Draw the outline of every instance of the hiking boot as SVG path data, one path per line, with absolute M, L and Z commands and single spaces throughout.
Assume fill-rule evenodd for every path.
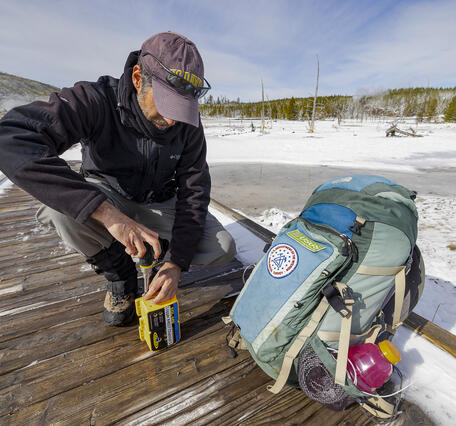
M 108 325 L 117 326 L 122 326 L 131 323 L 135 316 L 135 296 L 138 291 L 137 271 L 134 263 L 131 257 L 125 253 L 123 245 L 117 241 L 114 241 L 111 246 L 102 250 L 94 256 L 85 258 L 97 274 L 103 274 L 107 280 L 107 292 L 104 304 L 104 320 Z
M 130 293 L 124 296 L 114 295 L 109 291 L 107 291 L 104 303 L 104 309 L 103 316 L 106 324 L 112 326 L 124 326 L 130 324 L 135 318 L 135 293 Z

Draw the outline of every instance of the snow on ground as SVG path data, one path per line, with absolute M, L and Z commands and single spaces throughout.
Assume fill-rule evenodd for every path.
M 411 171 L 422 168 L 440 168 L 444 162 L 445 167 L 456 167 L 456 124 L 415 123 L 410 120 L 398 125 L 402 130 L 412 127 L 425 137 L 419 138 L 405 137 L 385 138 L 385 130 L 389 127 L 390 121 L 364 121 L 344 120 L 339 127 L 335 121 L 317 121 L 315 133 L 309 134 L 307 122 L 289 122 L 280 120 L 266 125 L 266 132 L 263 136 L 259 130 L 261 123 L 257 120 L 229 120 L 205 119 L 204 123 L 206 138 L 209 142 L 208 147 L 208 164 L 219 162 L 260 162 L 317 165 L 322 164 L 336 166 L 390 170 Z M 250 131 L 251 122 L 256 127 L 255 132 Z

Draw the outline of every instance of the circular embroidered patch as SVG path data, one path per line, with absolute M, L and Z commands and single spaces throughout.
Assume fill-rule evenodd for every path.
M 287 244 L 279 244 L 272 248 L 269 253 L 267 259 L 267 263 L 268 273 L 275 278 L 282 278 L 288 276 L 296 267 L 298 263 L 298 255 L 295 249 L 291 246 Z

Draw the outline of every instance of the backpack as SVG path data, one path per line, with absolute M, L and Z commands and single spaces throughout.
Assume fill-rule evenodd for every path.
M 300 215 L 282 227 L 264 256 L 255 267 L 234 304 L 225 322 L 233 321 L 235 326 L 228 346 L 248 349 L 255 362 L 277 382 L 268 389 L 277 394 L 285 384 L 301 388 L 311 397 L 339 410 L 355 400 L 374 417 L 386 419 L 392 417 L 398 409 L 396 405 L 377 395 L 367 395 L 355 386 L 347 373 L 348 346 L 392 338 L 397 328 L 416 304 L 422 293 L 424 282 L 424 265 L 416 244 L 418 215 L 414 202 L 416 193 L 383 177 L 371 175 L 352 175 L 334 179 L 319 186 L 311 195 Z M 310 363 L 312 367 L 307 376 L 315 375 L 317 364 L 319 373 L 331 377 L 333 402 L 313 394 L 298 371 Z

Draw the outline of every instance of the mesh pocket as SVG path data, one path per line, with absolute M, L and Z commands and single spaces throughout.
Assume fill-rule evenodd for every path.
M 310 398 L 318 402 L 335 411 L 340 411 L 346 408 L 350 405 L 356 402 L 353 398 L 348 395 L 342 387 L 334 383 L 334 377 L 328 371 L 310 345 L 308 345 L 304 351 L 300 354 L 298 362 L 298 379 L 301 390 Z

